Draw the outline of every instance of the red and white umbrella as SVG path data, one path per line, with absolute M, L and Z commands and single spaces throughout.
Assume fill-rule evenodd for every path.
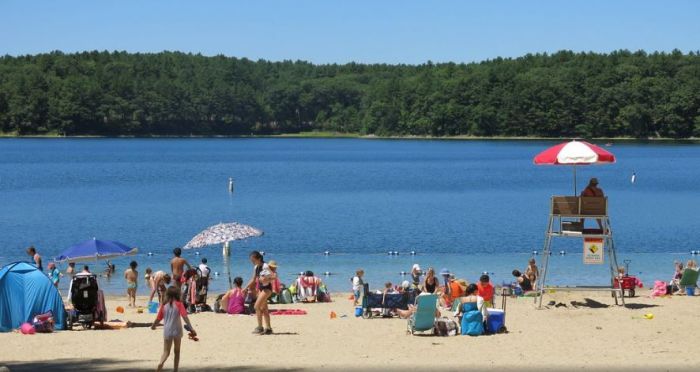
M 588 142 L 572 140 L 572 141 L 559 144 L 547 149 L 535 156 L 533 160 L 535 165 L 568 165 L 573 166 L 574 178 L 574 194 L 577 194 L 576 183 L 576 165 L 610 164 L 616 161 L 615 156 L 610 152 Z

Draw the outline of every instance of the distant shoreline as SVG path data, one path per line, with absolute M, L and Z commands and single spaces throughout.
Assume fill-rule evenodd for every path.
M 467 135 L 451 136 L 425 136 L 411 135 L 391 136 L 365 135 L 350 133 L 322 132 L 303 132 L 294 133 L 267 135 L 112 135 L 76 135 L 64 136 L 56 134 L 26 135 L 18 135 L 11 133 L 0 133 L 0 139 L 55 139 L 66 138 L 70 139 L 91 138 L 158 139 L 182 139 L 191 138 L 195 139 L 220 138 L 283 138 L 306 139 L 365 139 L 370 140 L 374 139 L 381 140 L 443 140 L 472 141 L 544 141 L 569 140 L 573 137 L 533 137 L 511 136 L 471 136 Z M 649 138 L 617 137 L 595 137 L 587 140 L 634 143 L 639 142 L 663 143 L 663 142 L 700 144 L 700 138 L 685 138 L 681 139 L 671 138 Z

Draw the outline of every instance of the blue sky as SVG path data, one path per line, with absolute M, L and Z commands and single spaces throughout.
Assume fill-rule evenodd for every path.
M 607 52 L 618 49 L 668 51 L 676 48 L 685 52 L 700 50 L 700 1 L 593 0 L 489 1 L 414 1 L 410 0 L 284 1 L 138 1 L 126 0 L 56 1 L 0 0 L 0 54 L 18 55 L 59 50 L 66 52 L 90 50 L 124 50 L 134 52 L 153 52 L 168 50 L 273 60 L 298 59 L 321 63 L 344 63 L 352 61 L 370 63 L 421 63 L 428 60 L 437 61 L 471 62 L 497 57 L 514 57 L 530 53 L 562 50 Z

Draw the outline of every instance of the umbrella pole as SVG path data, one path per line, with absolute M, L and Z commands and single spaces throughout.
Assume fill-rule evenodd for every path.
M 576 165 L 574 165 L 573 168 L 574 186 L 574 196 L 577 196 L 577 178 L 576 169 Z

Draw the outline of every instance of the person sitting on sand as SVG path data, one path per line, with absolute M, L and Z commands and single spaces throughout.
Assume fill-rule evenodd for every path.
M 675 270 L 672 280 L 669 283 L 669 287 L 666 293 L 673 294 L 678 294 L 682 293 L 680 286 L 680 282 L 682 278 L 683 272 L 683 263 L 678 261 L 674 262 Z
M 155 295 L 158 294 L 158 301 L 162 304 L 165 299 L 165 292 L 167 288 L 171 281 L 170 275 L 163 271 L 159 270 L 152 275 L 150 284 L 151 288 L 151 292 L 149 298 L 149 303 L 152 302 Z
M 246 314 L 245 303 L 245 299 L 247 290 L 242 288 L 243 284 L 243 280 L 240 276 L 233 279 L 234 284 L 234 288 L 228 291 L 221 299 L 220 309 L 225 309 L 228 314 Z
M 138 280 L 137 261 L 130 261 L 130 267 L 124 272 L 124 276 L 127 285 L 128 307 L 136 307 L 135 303 L 136 299 L 136 295 L 138 284 Z
M 319 279 L 315 277 L 313 271 L 306 271 L 302 276 L 301 274 L 297 280 L 297 289 L 299 296 L 303 302 L 315 302 L 317 297 L 317 291 L 318 287 Z
M 479 283 L 477 285 L 478 291 L 478 295 L 483 298 L 485 307 L 489 308 L 493 307 L 493 299 L 495 290 L 493 285 L 490 282 L 490 277 L 485 274 L 480 277 Z
M 466 295 L 458 300 L 460 304 L 456 317 L 461 319 L 461 334 L 464 335 L 476 336 L 484 334 L 484 323 L 488 318 L 488 312 L 487 312 L 484 299 L 478 295 L 478 286 L 475 284 L 470 284 L 466 290 Z
M 518 284 L 523 291 L 524 292 L 532 291 L 533 289 L 532 283 L 530 279 L 530 278 L 523 274 L 518 270 L 513 270 L 512 275 L 515 277 Z

